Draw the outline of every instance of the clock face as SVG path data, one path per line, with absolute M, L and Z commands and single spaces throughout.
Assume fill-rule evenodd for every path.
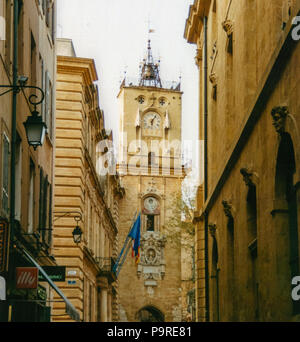
M 143 121 L 143 125 L 144 129 L 156 130 L 160 129 L 161 123 L 161 118 L 159 114 L 152 112 L 148 112 L 144 117 Z
M 144 204 L 145 207 L 148 211 L 153 212 L 157 209 L 158 205 L 158 200 L 157 202 L 156 198 L 152 197 L 149 197 L 145 199 Z

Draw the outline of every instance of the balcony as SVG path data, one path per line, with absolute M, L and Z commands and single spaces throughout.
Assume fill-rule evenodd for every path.
M 115 273 L 113 270 L 114 264 L 115 266 L 115 261 L 113 258 L 109 257 L 99 257 L 97 258 L 96 259 L 97 263 L 100 269 L 99 276 L 102 277 L 106 277 L 110 283 L 114 282 L 117 278 Z

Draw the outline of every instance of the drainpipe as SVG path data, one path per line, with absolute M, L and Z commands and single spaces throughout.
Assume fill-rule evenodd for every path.
M 208 105 L 208 98 L 207 94 L 208 92 L 208 83 L 207 85 L 208 77 L 207 50 L 207 18 L 205 15 L 204 20 L 204 41 L 203 45 L 204 51 L 204 202 L 206 202 L 208 195 L 208 175 L 207 160 L 208 162 L 207 153 L 208 150 L 207 145 L 207 134 L 208 136 L 207 127 Z M 208 260 L 208 213 L 206 212 L 204 216 L 205 232 L 205 292 L 205 309 L 206 311 L 205 316 L 206 322 L 209 322 L 209 283 Z
M 17 96 L 18 92 L 16 89 L 18 81 L 18 19 L 19 5 L 18 0 L 14 0 L 13 21 L 13 63 L 12 67 L 13 69 L 13 81 L 12 108 L 11 131 L 11 156 L 10 179 L 10 235 L 8 243 L 8 253 L 10 253 L 9 251 L 12 246 L 14 239 L 14 231 L 15 209 L 15 171 L 16 149 L 16 123 L 17 101 Z M 9 260 L 9 272 L 10 274 L 9 279 L 12 285 L 14 275 L 13 268 L 13 260 Z

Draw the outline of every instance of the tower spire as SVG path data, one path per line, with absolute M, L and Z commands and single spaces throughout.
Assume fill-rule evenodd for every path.
M 151 41 L 149 38 L 148 40 L 147 55 L 146 59 L 144 59 L 142 64 L 140 77 L 139 84 L 141 86 L 157 87 L 162 88 L 162 84 L 160 78 L 159 71 L 160 73 L 160 59 L 156 64 L 154 61 L 152 53 L 151 45 Z

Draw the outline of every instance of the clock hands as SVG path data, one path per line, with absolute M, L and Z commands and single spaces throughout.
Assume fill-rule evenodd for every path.
M 153 123 L 156 118 L 156 116 L 155 114 L 151 121 L 151 126 L 153 126 Z

